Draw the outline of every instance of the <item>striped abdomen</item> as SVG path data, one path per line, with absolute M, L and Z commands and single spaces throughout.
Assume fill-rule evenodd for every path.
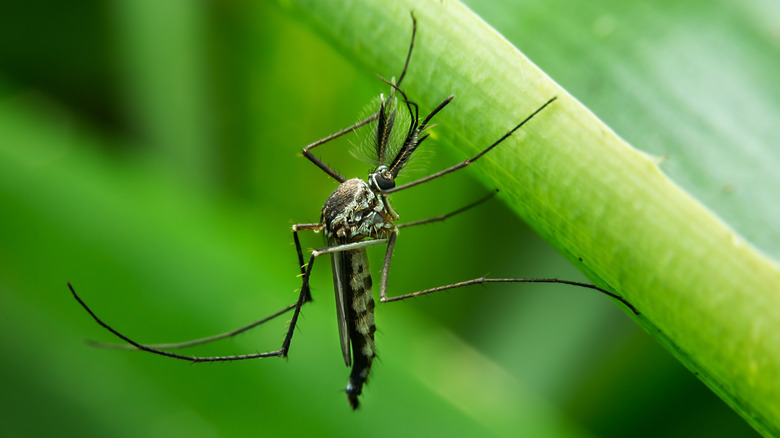
M 344 306 L 347 333 L 342 334 L 348 336 L 352 352 L 352 369 L 346 391 L 350 403 L 355 410 L 359 406 L 358 397 L 362 391 L 362 386 L 366 382 L 375 354 L 374 334 L 376 330 L 374 315 L 374 302 L 372 294 L 372 284 L 366 251 L 361 250 L 333 253 L 332 258 L 334 282 L 337 295 L 341 294 Z

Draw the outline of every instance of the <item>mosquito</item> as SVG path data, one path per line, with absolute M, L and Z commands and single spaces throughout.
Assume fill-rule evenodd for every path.
M 380 303 L 393 302 L 447 290 L 485 283 L 557 283 L 592 289 L 617 300 L 637 315 L 637 309 L 624 298 L 594 285 L 558 279 L 492 278 L 482 277 L 392 297 L 387 294 L 390 264 L 399 229 L 441 221 L 485 202 L 492 194 L 457 210 L 440 216 L 408 223 L 394 224 L 400 218 L 388 200 L 389 195 L 447 175 L 470 165 L 499 145 L 555 101 L 557 97 L 552 97 L 510 130 L 473 157 L 435 173 L 402 185 L 396 185 L 395 180 L 418 148 L 427 138 L 432 119 L 453 100 L 454 96 L 447 97 L 426 116 L 420 120 L 418 105 L 410 99 L 401 87 L 412 56 L 417 30 L 417 21 L 412 13 L 412 34 L 403 69 L 397 81 L 379 78 L 391 87 L 389 94 L 380 96 L 378 110 L 363 120 L 303 148 L 302 155 L 340 184 L 325 201 L 319 223 L 294 224 L 292 230 L 303 284 L 296 302 L 265 318 L 230 332 L 182 343 L 147 345 L 136 342 L 102 321 L 78 295 L 72 285 L 67 283 L 74 297 L 96 322 L 127 344 L 91 344 L 99 347 L 141 350 L 166 357 L 194 362 L 216 362 L 287 356 L 302 306 L 312 300 L 309 282 L 316 258 L 330 254 L 335 295 L 341 352 L 346 366 L 352 367 L 345 391 L 352 409 L 357 409 L 363 386 L 366 382 L 375 356 L 374 334 L 376 330 L 371 276 L 366 251 L 368 247 L 386 245 L 380 280 Z M 253 354 L 203 357 L 183 355 L 167 351 L 206 343 L 234 336 L 260 325 L 290 311 L 294 312 L 279 350 Z M 377 165 L 365 181 L 359 178 L 347 179 L 313 155 L 312 150 L 372 123 L 376 124 L 373 133 L 373 151 Z M 328 246 L 312 251 L 306 263 L 299 238 L 300 231 L 322 232 Z M 397 94 L 405 106 L 408 116 L 408 127 L 400 142 L 394 144 L 399 101 Z

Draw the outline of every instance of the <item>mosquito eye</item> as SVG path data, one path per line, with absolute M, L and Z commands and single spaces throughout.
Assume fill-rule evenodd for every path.
M 377 178 L 375 180 L 377 187 L 382 190 L 387 190 L 391 189 L 395 187 L 395 182 L 392 176 L 389 172 L 385 174 L 377 175 Z
M 384 177 L 380 179 L 378 179 L 377 183 L 380 189 L 384 190 L 388 190 L 393 188 L 395 187 L 395 183 L 393 179 L 389 179 Z
M 394 179 L 391 172 L 386 170 L 380 170 L 373 173 L 370 178 L 371 184 L 375 188 L 383 191 L 391 189 L 395 187 Z

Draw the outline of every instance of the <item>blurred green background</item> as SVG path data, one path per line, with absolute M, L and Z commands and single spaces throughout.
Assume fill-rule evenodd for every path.
M 367 103 L 385 88 L 366 67 L 352 64 L 304 24 L 267 2 L 233 1 L 211 2 L 108 1 L 7 3 L 0 5 L 0 332 L 2 389 L 0 413 L 2 436 L 247 436 L 251 435 L 504 436 L 750 436 L 756 433 L 607 299 L 577 289 L 542 285 L 480 287 L 377 307 L 378 357 L 359 412 L 351 412 L 343 392 L 348 374 L 340 356 L 328 262 L 320 261 L 313 278 L 314 303 L 305 308 L 288 358 L 195 366 L 146 354 L 91 349 L 82 340 L 114 341 L 72 300 L 65 283 L 70 280 L 94 310 L 117 328 L 145 343 L 184 340 L 232 329 L 293 303 L 299 283 L 290 225 L 318 221 L 320 205 L 337 184 L 298 154 L 304 145 L 355 122 Z M 773 129 L 763 120 L 777 120 L 776 60 L 780 38 L 777 7 L 763 1 L 744 6 L 727 2 L 503 1 L 466 2 L 629 141 L 651 153 L 663 154 L 665 142 L 707 142 L 737 121 L 746 123 L 753 136 L 743 144 L 766 141 Z M 486 275 L 584 279 L 572 266 L 523 226 L 495 199 L 481 207 L 437 226 L 403 230 L 396 248 L 391 275 L 391 295 Z M 392 197 L 403 220 L 416 220 L 452 210 L 489 192 L 466 172 Z M 668 41 L 695 41 L 705 56 L 690 60 L 690 81 L 699 87 L 681 87 L 679 78 L 643 68 L 658 55 L 660 34 Z M 234 354 L 277 349 L 286 327 L 284 318 L 236 339 L 194 349 L 194 354 Z M 346 176 L 364 176 L 369 166 L 350 157 L 348 141 L 322 148 L 321 156 Z M 721 108 L 697 127 L 679 124 L 675 96 Z M 741 230 L 773 255 L 772 237 L 748 219 L 736 221 Z M 461 158 L 428 143 L 430 170 L 437 170 Z M 666 169 L 691 191 L 704 186 L 681 164 L 673 162 Z M 726 49 L 747 59 L 736 67 L 716 56 Z M 321 235 L 304 236 L 305 247 L 321 247 Z M 729 205 L 715 201 L 719 214 L 729 219 Z M 376 269 L 383 250 L 370 251 Z

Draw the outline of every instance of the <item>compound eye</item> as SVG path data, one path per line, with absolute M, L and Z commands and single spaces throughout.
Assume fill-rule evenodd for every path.
M 395 187 L 395 183 L 392 175 L 386 174 L 380 174 L 376 175 L 375 182 L 379 189 L 384 190 L 382 191 L 391 189 Z
M 374 186 L 380 190 L 384 191 L 391 189 L 395 187 L 395 183 L 394 178 L 391 172 L 383 166 L 371 175 L 371 180 Z

